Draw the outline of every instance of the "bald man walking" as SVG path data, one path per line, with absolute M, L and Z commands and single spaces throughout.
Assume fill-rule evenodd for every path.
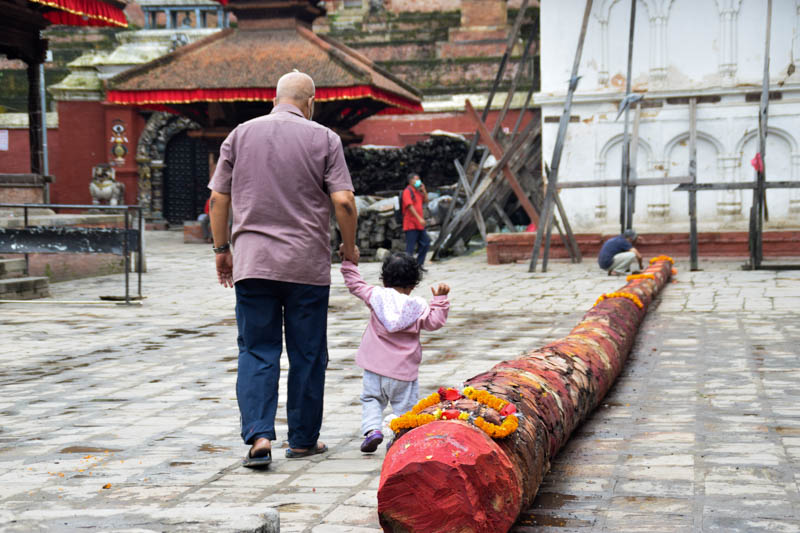
M 328 363 L 326 330 L 331 260 L 329 225 L 331 204 L 341 231 L 344 258 L 357 263 L 360 256 L 355 241 L 357 214 L 350 174 L 346 166 L 340 138 L 329 129 L 312 121 L 315 90 L 313 80 L 304 73 L 292 72 L 279 79 L 272 113 L 238 125 L 223 142 L 217 167 L 211 182 L 210 215 L 219 284 L 235 288 L 239 354 L 236 393 L 241 416 L 241 437 L 250 446 L 242 465 L 253 468 L 266 467 L 272 460 L 271 441 L 277 439 L 274 425 L 277 408 L 280 362 L 284 333 L 289 363 L 287 409 L 289 448 L 285 451 L 288 458 L 305 457 L 327 451 L 327 446 L 318 440 L 322 420 L 325 371 Z M 228 236 L 229 206 L 234 218 L 229 241 Z

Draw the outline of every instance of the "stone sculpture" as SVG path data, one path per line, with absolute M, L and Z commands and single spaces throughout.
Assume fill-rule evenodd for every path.
M 93 205 L 100 205 L 104 203 L 114 206 L 124 204 L 124 184 L 115 180 L 115 169 L 107 164 L 101 164 L 93 167 L 92 174 L 92 180 L 89 187 Z

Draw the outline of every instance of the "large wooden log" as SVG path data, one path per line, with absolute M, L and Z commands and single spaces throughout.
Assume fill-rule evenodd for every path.
M 568 336 L 517 359 L 499 363 L 487 372 L 470 379 L 464 384 L 512 403 L 520 416 L 518 429 L 506 438 L 495 440 L 471 423 L 459 420 L 438 420 L 400 434 L 384 460 L 378 494 L 378 511 L 383 531 L 438 533 L 452 532 L 497 533 L 508 531 L 522 510 L 531 505 L 552 458 L 566 442 L 574 429 L 601 401 L 622 369 L 649 305 L 671 277 L 671 259 L 661 259 L 651 264 L 640 277 L 631 280 L 617 292 L 602 297 Z M 490 421 L 491 411 L 469 399 L 462 398 L 452 401 L 442 401 L 425 409 L 421 413 L 432 413 L 438 410 L 478 411 Z M 495 423 L 499 424 L 500 416 L 494 411 Z

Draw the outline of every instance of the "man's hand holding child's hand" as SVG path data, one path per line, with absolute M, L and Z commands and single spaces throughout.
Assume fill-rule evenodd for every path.
M 349 257 L 345 254 L 344 249 L 344 245 L 345 244 L 341 243 L 338 251 L 340 259 L 346 259 L 357 265 L 360 259 L 360 252 L 357 246 L 354 246 L 353 254 Z
M 431 287 L 432 292 L 434 296 L 444 295 L 448 295 L 450 288 L 447 284 L 443 283 L 439 283 L 436 287 Z

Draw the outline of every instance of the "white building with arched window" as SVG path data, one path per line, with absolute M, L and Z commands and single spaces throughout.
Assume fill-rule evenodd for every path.
M 758 108 L 762 81 L 767 2 L 763 0 L 637 0 L 632 79 L 633 91 L 644 93 L 635 168 L 639 177 L 683 176 L 688 174 L 689 97 L 697 97 L 697 182 L 752 181 L 755 174 L 750 162 L 757 151 Z M 579 70 L 581 78 L 574 100 L 559 173 L 559 182 L 620 178 L 624 119 L 615 120 L 626 82 L 630 0 L 595 0 L 592 11 Z M 800 0 L 773 0 L 770 52 L 770 97 L 766 164 L 767 180 L 800 180 Z M 561 115 L 585 4 L 584 0 L 542 1 L 541 10 L 541 90 L 534 99 L 543 110 L 543 159 L 549 163 Z M 674 191 L 675 185 L 638 187 L 633 227 L 640 231 L 688 231 L 688 194 Z M 620 189 L 610 188 L 564 189 L 560 194 L 576 231 L 613 233 L 619 229 Z M 698 192 L 699 230 L 746 230 L 752 198 L 751 190 Z M 767 192 L 770 221 L 765 228 L 800 227 L 800 189 L 772 189 Z

